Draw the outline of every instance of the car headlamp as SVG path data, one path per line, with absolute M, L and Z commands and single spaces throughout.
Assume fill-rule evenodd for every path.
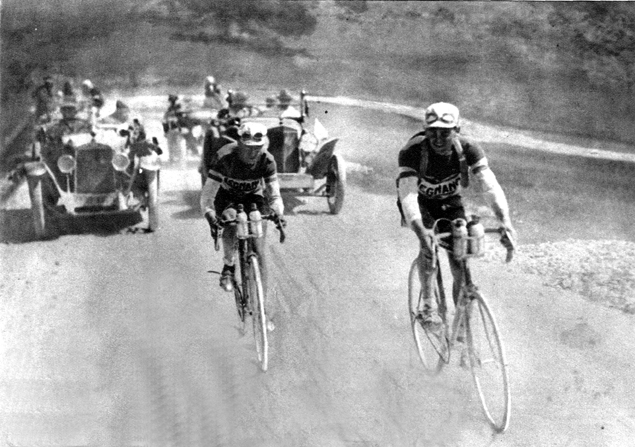
M 63 155 L 57 159 L 57 166 L 62 173 L 66 174 L 70 174 L 75 168 L 75 160 L 73 156 L 69 155 Z
M 130 161 L 127 155 L 120 153 L 118 153 L 113 156 L 112 163 L 114 169 L 121 172 L 126 170 L 128 167 L 130 163 Z

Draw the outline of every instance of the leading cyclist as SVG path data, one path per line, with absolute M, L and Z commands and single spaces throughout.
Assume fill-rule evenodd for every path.
M 451 221 L 458 218 L 467 219 L 460 193 L 462 187 L 468 186 L 468 170 L 472 173 L 477 182 L 477 186 L 512 241 L 517 238 L 511 222 L 508 205 L 505 195 L 494 174 L 490 168 L 484 152 L 479 146 L 459 135 L 459 109 L 450 103 L 439 102 L 431 105 L 426 110 L 424 116 L 424 131 L 414 135 L 400 151 L 398 160 L 399 170 L 397 184 L 400 207 L 405 223 L 415 232 L 420 242 L 421 248 L 419 256 L 420 278 L 425 292 L 423 315 L 424 324 L 437 326 L 441 324 L 433 294 L 433 286 L 437 268 L 432 262 L 431 232 L 436 219 L 445 218 Z M 460 291 L 460 263 L 451 256 L 448 256 L 453 278 L 453 295 L 455 302 Z
M 266 214 L 269 209 L 276 214 L 279 223 L 284 225 L 284 207 L 280 192 L 276 163 L 272 155 L 266 150 L 268 145 L 267 128 L 261 123 L 245 122 L 238 129 L 239 141 L 224 145 L 217 153 L 208 172 L 208 178 L 204 185 L 201 197 L 201 209 L 210 226 L 212 236 L 216 239 L 219 220 L 235 220 L 237 204 L 242 204 L 248 214 L 252 203 L 256 204 L 261 213 Z M 223 232 L 224 265 L 221 274 L 220 285 L 224 290 L 231 291 L 231 286 L 235 271 L 235 244 L 236 230 L 234 226 L 229 226 Z M 254 249 L 261 259 L 263 279 L 263 284 L 266 290 L 266 268 L 263 255 L 262 239 L 255 239 Z M 265 204 L 265 194 L 268 199 Z

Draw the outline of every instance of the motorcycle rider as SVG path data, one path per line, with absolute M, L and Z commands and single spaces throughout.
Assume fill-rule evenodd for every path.
M 238 130 L 239 140 L 228 144 L 221 148 L 208 172 L 208 178 L 203 188 L 200 202 L 202 211 L 209 224 L 212 236 L 216 239 L 220 219 L 227 221 L 235 220 L 237 204 L 242 204 L 248 213 L 252 202 L 256 204 L 261 213 L 266 214 L 269 209 L 275 213 L 280 224 L 284 224 L 284 207 L 280 192 L 276 163 L 272 155 L 266 150 L 268 145 L 267 128 L 262 123 L 247 122 L 242 124 Z M 226 226 L 223 232 L 222 239 L 224 254 L 224 265 L 221 273 L 220 286 L 230 292 L 235 270 L 235 246 L 236 230 L 235 226 Z M 263 282 L 266 291 L 266 271 L 263 246 L 264 238 L 254 239 L 254 249 L 261 258 Z
M 425 293 L 423 315 L 423 323 L 438 327 L 441 323 L 433 296 L 434 279 L 436 275 L 436 265 L 432 264 L 432 250 L 431 241 L 432 227 L 436 219 L 446 218 L 451 221 L 458 218 L 467 219 L 460 194 L 461 188 L 467 186 L 468 168 L 501 225 L 514 242 L 516 234 L 511 222 L 506 196 L 489 166 L 488 161 L 481 147 L 459 135 L 459 109 L 450 103 L 439 102 L 429 106 L 424 113 L 424 131 L 413 136 L 401 150 L 398 157 L 399 171 L 397 184 L 400 207 L 405 222 L 415 233 L 419 240 L 421 248 L 419 255 L 420 277 Z M 448 255 L 452 274 L 454 279 L 453 294 L 455 302 L 460 291 L 460 262 Z

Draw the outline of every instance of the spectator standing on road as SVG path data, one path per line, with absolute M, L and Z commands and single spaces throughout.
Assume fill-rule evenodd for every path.
M 54 84 L 52 78 L 46 75 L 43 79 L 43 84 L 37 87 L 32 96 L 35 101 L 35 117 L 38 122 L 42 123 L 51 122 L 52 114 L 56 108 L 56 96 L 53 90 Z

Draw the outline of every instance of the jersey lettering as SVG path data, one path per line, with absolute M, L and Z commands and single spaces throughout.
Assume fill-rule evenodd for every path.
M 226 189 L 243 192 L 244 193 L 253 193 L 258 189 L 260 185 L 260 179 L 252 180 L 241 180 L 232 178 L 224 177 L 223 180 L 223 187 Z
M 442 199 L 457 194 L 460 190 L 460 175 L 442 182 L 433 184 L 428 182 L 422 178 L 419 181 L 419 193 L 428 198 Z

